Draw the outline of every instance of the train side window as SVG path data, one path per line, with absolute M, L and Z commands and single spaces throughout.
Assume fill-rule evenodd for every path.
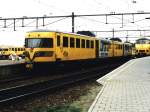
M 65 37 L 64 35 L 63 40 L 63 47 L 68 47 L 68 37 Z
M 60 37 L 61 36 L 57 35 L 57 46 L 60 46 Z
M 15 51 L 17 51 L 17 48 L 15 48 Z
M 14 48 L 12 48 L 12 51 L 14 51 Z
M 89 40 L 86 40 L 86 48 L 90 48 L 90 44 Z
M 122 49 L 122 45 L 120 45 L 120 49 Z
M 72 37 L 70 37 L 70 47 L 73 48 L 74 48 L 75 39 Z
M 94 42 L 95 41 L 91 40 L 91 48 L 94 48 Z
M 76 48 L 80 48 L 80 39 L 77 38 L 76 41 Z
M 84 48 L 85 48 L 85 40 L 83 38 L 81 41 L 81 47 Z

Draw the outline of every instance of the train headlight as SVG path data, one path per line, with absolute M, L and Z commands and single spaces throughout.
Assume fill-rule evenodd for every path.
M 33 69 L 33 64 L 26 64 L 26 68 L 30 70 L 31 69 Z

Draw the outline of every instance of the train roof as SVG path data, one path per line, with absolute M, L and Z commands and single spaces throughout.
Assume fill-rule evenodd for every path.
M 112 38 L 109 40 L 114 41 L 122 42 L 123 41 L 119 38 Z
M 143 40 L 150 40 L 150 39 L 146 38 L 139 38 L 141 39 L 137 39 L 136 41 Z
M 81 34 L 75 33 L 65 32 L 52 30 L 44 29 L 39 29 L 37 30 L 32 30 L 27 32 L 27 33 L 34 32 L 52 32 L 61 33 L 74 35 L 83 36 L 89 37 L 91 38 L 92 37 L 96 38 L 94 37 L 97 37 L 93 34 L 94 35 L 91 34 L 91 36 L 90 35 L 89 33 L 89 35 Z
M 89 31 L 78 31 L 77 34 L 79 34 L 89 36 L 96 37 L 96 36 L 93 32 Z

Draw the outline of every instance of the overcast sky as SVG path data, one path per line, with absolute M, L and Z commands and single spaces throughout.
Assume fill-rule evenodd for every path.
M 69 15 L 73 12 L 76 14 L 102 14 L 114 12 L 117 13 L 127 13 L 132 12 L 132 13 L 144 11 L 145 12 L 150 12 L 149 4 L 150 4 L 149 0 L 133 0 L 120 0 L 0 0 L 0 17 L 5 18 L 23 17 L 24 16 L 30 17 L 48 15 L 46 16 L 63 15 Z M 106 20 L 105 21 L 106 17 L 84 17 L 76 18 L 75 21 L 75 31 L 82 30 L 93 30 L 91 31 L 100 30 L 111 30 L 114 28 L 115 30 L 132 29 L 150 29 L 150 20 L 146 20 L 145 18 L 150 16 L 150 15 L 138 15 L 134 16 L 134 18 L 135 24 L 131 23 L 133 20 L 133 15 L 128 15 L 130 16 L 124 16 L 124 20 L 123 22 L 124 24 L 122 29 L 122 17 L 120 16 L 112 16 L 108 17 L 108 21 L 106 21 L 110 24 L 105 24 Z M 4 28 L 0 28 L 0 45 L 7 45 L 22 46 L 24 43 L 25 32 L 31 30 L 35 29 L 35 27 L 31 27 L 21 28 L 18 27 L 14 33 L 13 28 Z M 49 24 L 59 19 L 48 19 L 45 21 L 47 25 L 44 27 L 40 27 L 40 29 L 46 29 L 64 31 L 71 32 L 71 20 L 72 19 L 68 18 L 53 24 Z M 145 32 L 123 32 L 115 33 L 115 36 L 119 36 L 124 37 L 128 35 L 129 37 L 150 35 L 149 31 Z M 97 33 L 98 36 L 103 37 L 111 37 L 113 33 Z M 33 23 L 28 26 L 35 26 L 35 22 L 32 20 L 30 21 L 26 21 L 25 24 L 31 23 Z M 4 24 L 3 21 L 0 21 L 0 26 L 3 27 Z M 15 24 L 17 25 L 21 25 L 21 21 Z M 12 24 L 12 20 L 6 24 Z M 14 27 L 10 25 L 9 27 Z

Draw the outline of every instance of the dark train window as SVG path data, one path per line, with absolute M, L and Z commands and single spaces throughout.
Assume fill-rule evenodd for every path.
M 122 44 L 120 48 L 122 49 Z
M 76 41 L 76 48 L 80 48 L 80 39 L 77 38 Z
M 60 37 L 61 36 L 57 35 L 57 46 L 60 46 Z
M 8 51 L 8 49 L 3 49 L 4 51 Z
M 70 47 L 73 48 L 74 48 L 74 45 L 75 41 L 74 43 L 75 39 L 72 37 L 70 37 Z
M 94 48 L 94 42 L 95 41 L 91 40 L 91 48 Z
M 17 51 L 17 48 L 15 48 L 15 51 Z
M 90 44 L 89 40 L 86 40 L 86 48 L 90 48 Z
M 63 40 L 63 47 L 68 47 L 68 37 L 65 37 L 64 35 Z
M 25 44 L 27 48 L 53 48 L 53 38 L 29 38 L 25 40 L 26 43 Z
M 120 45 L 118 45 L 118 49 L 120 49 Z
M 85 40 L 83 38 L 81 41 L 81 47 L 84 48 L 85 48 Z
M 14 51 L 14 48 L 12 48 L 12 51 Z

